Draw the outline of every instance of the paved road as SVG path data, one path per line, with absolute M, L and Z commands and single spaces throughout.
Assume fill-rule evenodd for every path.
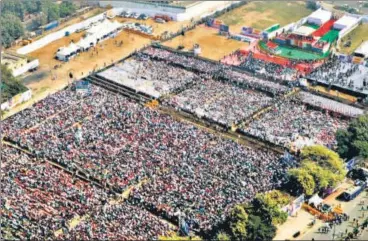
M 319 228 L 326 225 L 320 221 L 317 222 L 314 227 L 307 231 L 305 234 L 298 238 L 300 240 L 312 240 L 313 237 L 316 240 L 342 240 L 341 235 L 345 235 L 346 229 L 348 232 L 352 232 L 354 228 L 353 227 L 352 222 L 354 218 L 359 220 L 360 225 L 368 216 L 368 210 L 361 211 L 362 206 L 367 209 L 368 205 L 368 199 L 367 192 L 363 192 L 363 193 L 359 195 L 356 199 L 351 201 L 345 205 L 344 212 L 350 215 L 350 220 L 342 223 L 341 225 L 335 225 L 335 235 L 333 235 L 333 229 L 327 234 L 317 232 Z M 368 229 L 367 229 L 355 240 L 368 240 Z M 364 201 L 364 205 L 360 205 L 360 201 Z

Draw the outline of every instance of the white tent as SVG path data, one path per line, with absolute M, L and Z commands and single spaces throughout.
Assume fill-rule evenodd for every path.
M 333 26 L 334 29 L 341 30 L 345 28 L 350 28 L 359 22 L 359 18 L 354 17 L 345 15 L 344 16 L 335 22 Z
M 80 48 L 80 47 L 73 43 L 71 43 L 68 47 L 64 47 L 59 50 L 56 54 L 56 55 L 59 60 L 66 61 L 70 58 L 74 56 Z
M 308 202 L 308 204 L 312 204 L 316 207 L 323 202 L 323 198 L 322 200 L 318 195 L 319 194 L 316 194 L 310 198 Z
M 324 10 L 321 8 L 320 8 L 307 17 L 307 22 L 310 23 L 320 25 L 322 25 L 331 19 L 332 15 L 332 13 L 328 11 Z
M 361 56 L 365 58 L 368 57 L 368 41 L 363 42 L 354 52 L 354 55 L 359 56 Z

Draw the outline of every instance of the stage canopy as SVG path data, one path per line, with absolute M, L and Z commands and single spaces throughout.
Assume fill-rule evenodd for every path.
M 307 26 L 302 26 L 298 28 L 292 33 L 303 36 L 309 36 L 314 32 L 316 31 L 315 28 L 314 28 Z
M 359 18 L 354 17 L 345 15 L 343 17 L 338 20 L 334 23 L 333 28 L 336 29 L 341 30 L 345 28 L 349 28 L 351 27 L 359 22 Z
M 320 8 L 307 17 L 307 22 L 310 23 L 314 24 L 321 25 L 330 20 L 332 16 L 332 13 L 328 11 L 324 10 Z

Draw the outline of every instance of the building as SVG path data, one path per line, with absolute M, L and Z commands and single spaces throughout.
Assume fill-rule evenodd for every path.
M 315 24 L 320 26 L 327 22 L 328 21 L 332 18 L 332 13 L 328 11 L 324 10 L 323 11 L 322 7 L 307 17 L 307 22 L 311 24 Z
M 365 41 L 354 51 L 353 56 L 365 59 L 368 58 L 368 40 L 366 41 Z
M 357 26 L 360 21 L 360 19 L 355 17 L 344 15 L 343 17 L 339 19 L 334 23 L 333 28 L 338 30 L 349 29 L 355 26 Z
M 12 73 L 15 77 L 23 74 L 27 72 L 28 71 L 36 69 L 39 65 L 39 63 L 38 59 L 34 59 L 26 56 L 6 51 L 8 52 L 2 52 L 1 57 L 1 63 L 5 65 Z
M 176 21 L 183 21 L 198 17 L 203 17 L 211 14 L 215 12 L 223 9 L 231 5 L 240 1 L 158 1 L 160 2 L 153 1 L 138 1 L 128 0 L 124 1 L 116 0 L 101 0 L 98 4 L 102 7 L 111 6 L 115 8 L 122 8 L 126 11 L 135 12 L 139 14 L 145 14 L 149 16 L 162 15 L 166 15 L 170 17 Z

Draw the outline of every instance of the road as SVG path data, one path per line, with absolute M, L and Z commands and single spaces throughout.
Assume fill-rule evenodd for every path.
M 355 199 L 347 203 L 344 208 L 344 212 L 348 214 L 350 217 L 349 221 L 344 222 L 340 225 L 336 225 L 329 233 L 322 233 L 318 232 L 318 228 L 327 225 L 321 221 L 317 221 L 313 228 L 309 229 L 306 233 L 297 238 L 300 240 L 312 240 L 313 237 L 315 241 L 316 240 L 341 240 L 345 239 L 340 237 L 343 235 L 344 237 L 347 229 L 347 233 L 352 232 L 354 228 L 352 224 L 354 219 L 358 219 L 360 225 L 368 216 L 368 209 L 367 211 L 368 203 L 368 192 L 363 192 Z M 363 233 L 355 240 L 368 240 L 368 229 L 363 231 Z M 366 210 L 362 211 L 361 209 L 363 206 Z M 364 202 L 364 205 L 361 205 L 360 202 Z M 335 227 L 335 236 L 333 231 Z

